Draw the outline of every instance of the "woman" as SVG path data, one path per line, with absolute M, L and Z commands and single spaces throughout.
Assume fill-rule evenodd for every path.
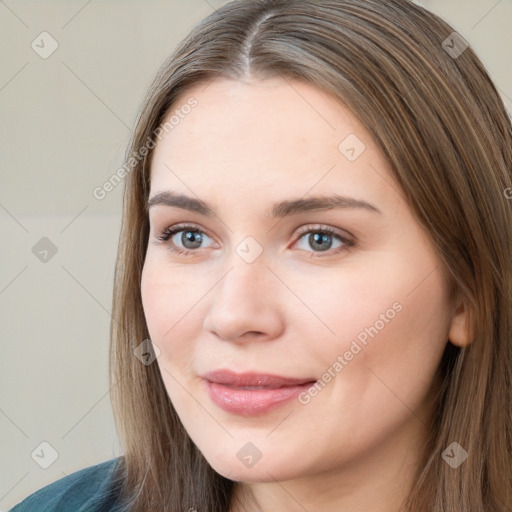
M 491 79 L 465 40 L 437 16 L 405 0 L 248 0 L 228 3 L 197 25 L 161 68 L 144 101 L 127 157 L 123 220 L 116 269 L 111 339 L 112 399 L 124 456 L 81 471 L 38 492 L 13 509 L 19 512 L 44 502 L 47 510 L 270 511 L 512 511 L 512 447 L 511 240 L 512 132 L 509 118 Z

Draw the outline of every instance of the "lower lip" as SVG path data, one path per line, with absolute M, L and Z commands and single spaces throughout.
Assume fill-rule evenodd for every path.
M 207 386 L 210 398 L 215 404 L 224 410 L 231 413 L 247 416 L 257 416 L 271 411 L 289 401 L 312 386 L 314 382 L 293 386 L 286 386 L 281 388 L 250 390 L 232 387 L 225 385 L 206 381 Z

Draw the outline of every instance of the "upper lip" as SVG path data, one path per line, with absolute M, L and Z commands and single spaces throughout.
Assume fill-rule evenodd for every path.
M 252 372 L 237 373 L 230 370 L 217 370 L 206 373 L 201 377 L 213 383 L 225 384 L 236 387 L 251 386 L 262 386 L 270 388 L 277 388 L 285 386 L 293 386 L 300 385 L 315 381 L 315 378 L 295 378 L 287 377 L 271 374 L 267 374 Z

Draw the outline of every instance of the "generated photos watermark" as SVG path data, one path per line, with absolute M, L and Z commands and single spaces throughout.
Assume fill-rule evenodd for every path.
M 302 405 L 306 405 L 310 403 L 313 397 L 317 396 L 327 385 L 330 382 L 368 345 L 369 338 L 374 339 L 386 325 L 390 323 L 403 308 L 402 304 L 398 300 L 392 304 L 392 307 L 387 309 L 385 313 L 381 313 L 378 318 L 371 327 L 366 327 L 353 339 L 349 349 L 345 351 L 342 355 L 338 355 L 333 364 L 322 374 L 321 378 L 305 391 L 298 395 L 298 400 Z
M 102 200 L 132 171 L 141 160 L 143 160 L 156 145 L 155 139 L 162 140 L 163 136 L 173 130 L 198 104 L 198 100 L 194 97 L 190 97 L 185 104 L 174 110 L 173 115 L 167 118 L 166 122 L 158 127 L 152 132 L 152 136 L 148 136 L 145 143 L 141 146 L 137 152 L 133 152 L 131 156 L 126 159 L 125 163 L 100 186 L 95 187 L 92 192 L 95 199 Z

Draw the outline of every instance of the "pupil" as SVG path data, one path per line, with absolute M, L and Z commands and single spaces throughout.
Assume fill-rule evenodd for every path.
M 201 244 L 201 234 L 197 232 L 189 231 L 183 233 L 182 237 L 182 241 L 183 245 L 187 248 L 198 248 Z M 192 245 L 192 247 L 186 245 L 189 241 Z
M 315 233 L 310 236 L 310 243 L 313 248 L 317 248 L 321 251 L 328 250 L 332 244 L 331 235 L 323 233 Z M 318 245 L 323 243 L 325 245 Z

